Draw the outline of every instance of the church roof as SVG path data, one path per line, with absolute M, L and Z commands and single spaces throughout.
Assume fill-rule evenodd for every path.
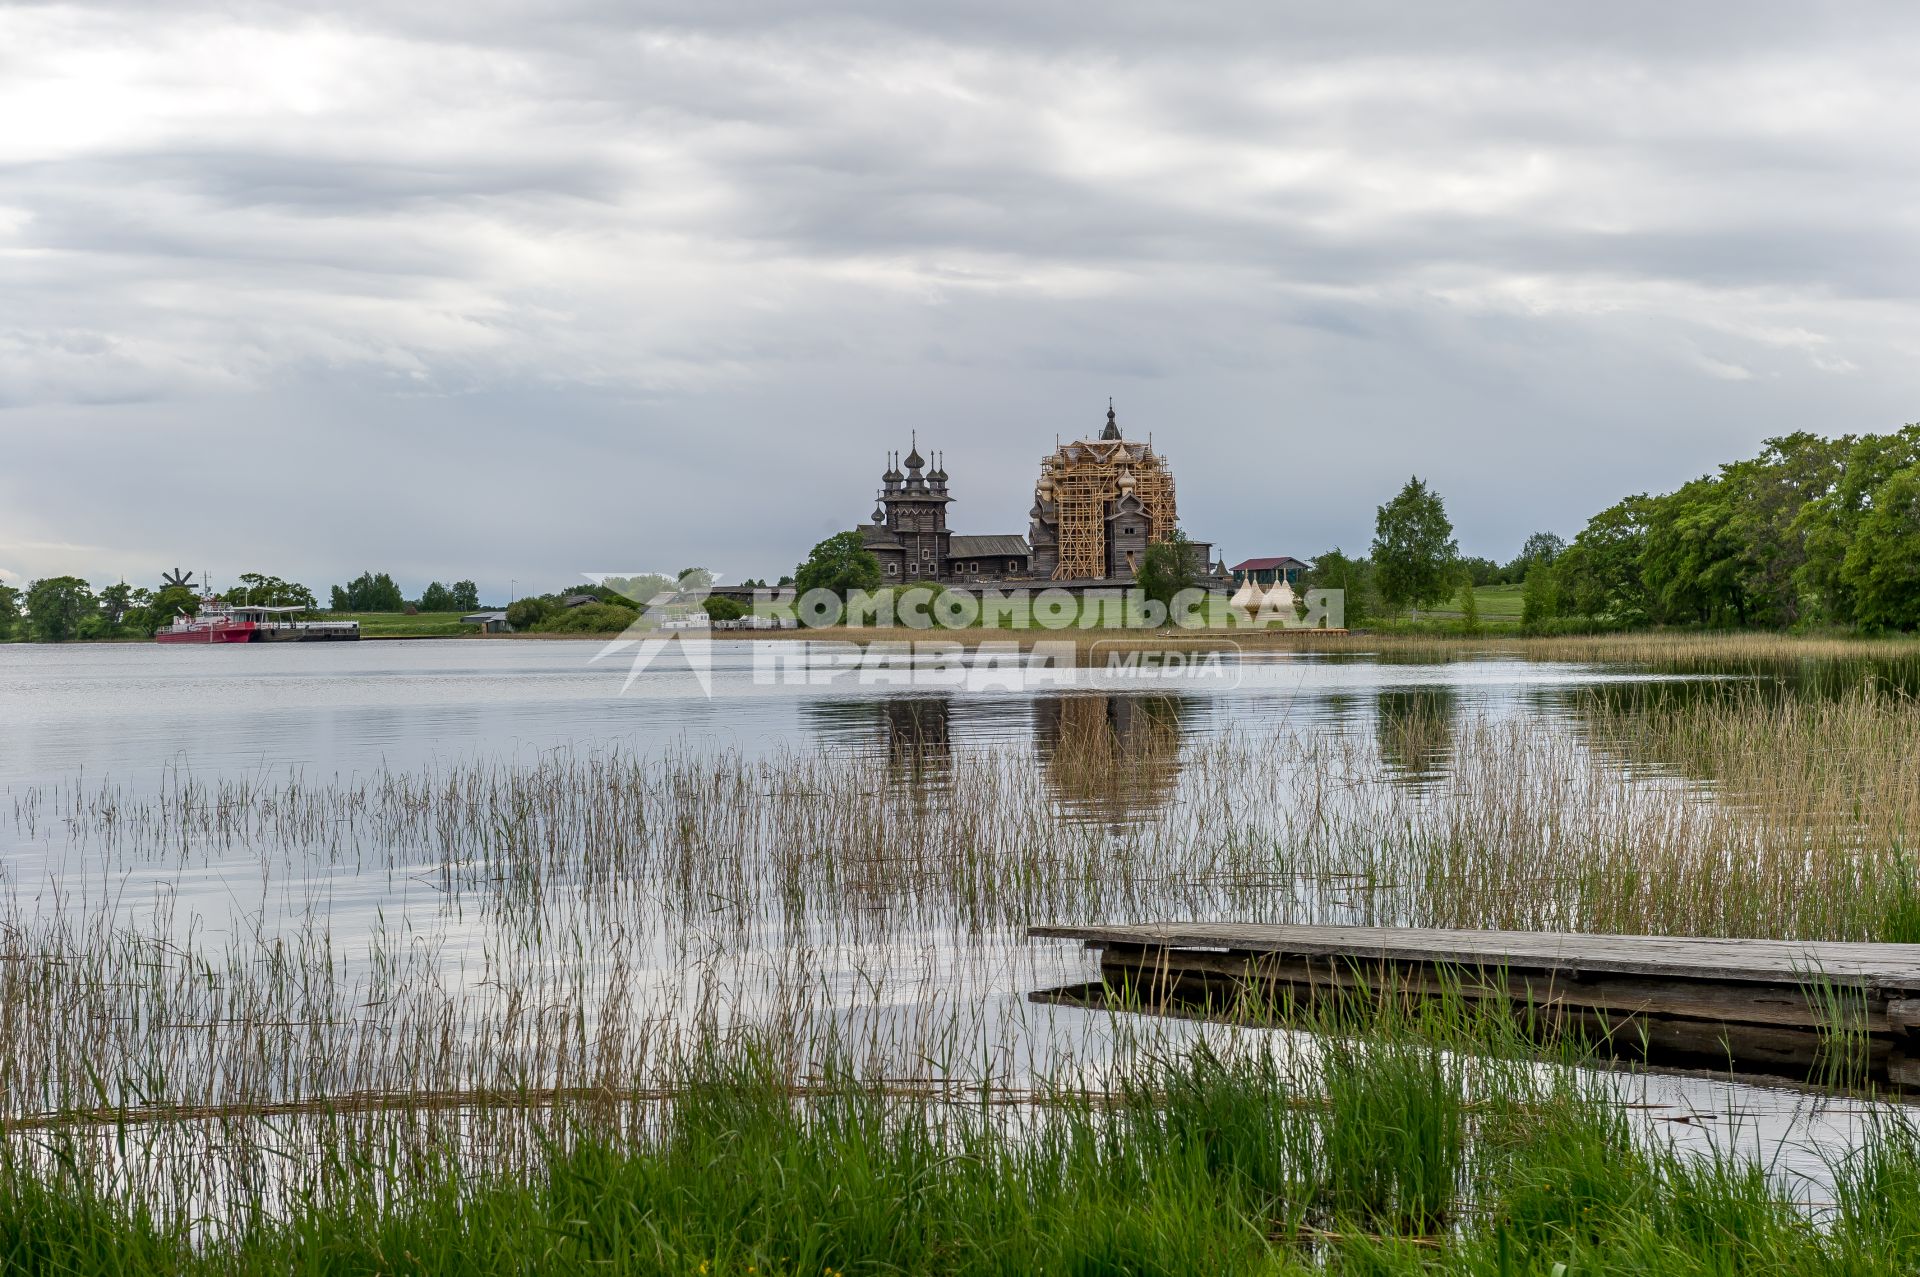
M 858 524 L 855 530 L 861 534 L 863 546 L 868 549 L 877 548 L 899 548 L 902 544 L 885 526 L 868 523 Z
M 1030 548 L 1024 537 L 1017 535 L 951 535 L 949 545 L 948 558 L 989 557 L 1018 557 L 1030 555 Z
M 1228 571 L 1239 572 L 1264 571 L 1286 568 L 1290 570 L 1296 568 L 1308 568 L 1308 564 L 1294 557 L 1284 556 L 1253 558 L 1232 566 Z

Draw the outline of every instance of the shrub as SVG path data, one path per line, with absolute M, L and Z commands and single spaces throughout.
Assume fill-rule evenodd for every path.
M 535 596 L 514 600 L 505 611 L 508 625 L 517 630 L 532 630 L 556 610 L 555 605 L 545 598 Z
M 638 610 L 604 603 L 595 603 L 558 611 L 546 617 L 533 627 L 537 633 L 619 633 L 634 623 L 639 617 Z

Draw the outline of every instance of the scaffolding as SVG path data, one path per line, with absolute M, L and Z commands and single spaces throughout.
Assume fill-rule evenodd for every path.
M 1043 510 L 1050 504 L 1058 555 L 1053 580 L 1098 579 L 1110 576 L 1106 527 L 1112 506 L 1129 486 L 1140 504 L 1147 523 L 1149 545 L 1167 540 L 1178 526 L 1173 479 L 1163 460 L 1144 443 L 1118 440 L 1080 441 L 1064 445 L 1044 461 L 1039 494 Z

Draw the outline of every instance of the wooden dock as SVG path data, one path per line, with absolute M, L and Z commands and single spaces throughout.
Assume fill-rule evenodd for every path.
M 1506 931 L 1192 922 L 1142 925 L 1033 927 L 1031 938 L 1077 940 L 1099 953 L 1100 979 L 1090 985 L 1036 993 L 1035 999 L 1244 1017 L 1251 1008 L 1305 1008 L 1335 997 L 1376 996 L 1499 998 L 1524 1011 L 1528 1020 L 1553 1033 L 1577 1031 L 1620 1052 L 1654 1060 L 1769 1074 L 1806 1075 L 1837 1042 L 1849 1042 L 1871 1074 L 1899 1085 L 1920 1087 L 1920 945 L 1756 940 Z

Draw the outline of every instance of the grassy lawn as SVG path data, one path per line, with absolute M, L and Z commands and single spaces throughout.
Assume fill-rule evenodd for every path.
M 478 632 L 478 627 L 461 624 L 460 613 L 422 613 L 415 615 L 400 613 L 361 613 L 324 611 L 316 614 L 319 619 L 359 621 L 362 638 L 445 636 L 456 636 Z
M 1518 622 L 1522 612 L 1523 585 L 1517 584 L 1476 587 L 1475 594 L 1476 603 L 1482 620 L 1504 619 Z
M 1522 612 L 1522 588 L 1520 584 L 1476 586 L 1474 592 L 1480 623 L 1494 629 L 1517 628 Z M 1462 618 L 1459 601 L 1457 596 L 1442 606 L 1421 610 L 1420 617 L 1446 620 Z

